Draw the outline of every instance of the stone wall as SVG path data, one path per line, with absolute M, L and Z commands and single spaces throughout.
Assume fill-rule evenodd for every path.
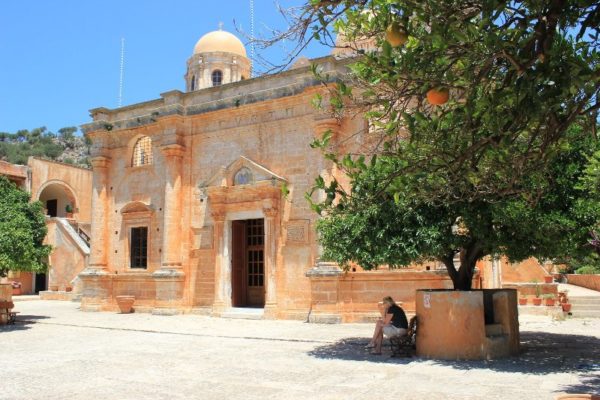
M 453 289 L 453 283 L 445 271 L 418 271 L 410 270 L 398 271 L 389 271 L 351 272 L 321 276 L 311 276 L 311 309 L 309 319 L 313 322 L 335 323 L 342 322 L 360 322 L 371 321 L 380 316 L 376 305 L 386 296 L 391 296 L 409 314 L 414 314 L 416 309 L 415 302 L 415 295 L 418 289 Z M 478 287 L 479 277 L 477 274 L 473 280 L 474 288 Z
M 600 274 L 567 274 L 567 283 L 579 286 L 598 291 L 600 291 Z

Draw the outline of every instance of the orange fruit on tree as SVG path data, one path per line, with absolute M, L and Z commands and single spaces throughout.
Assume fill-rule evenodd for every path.
M 391 46 L 396 47 L 400 46 L 406 43 L 408 39 L 408 36 L 406 32 L 397 22 L 394 22 L 388 26 L 386 30 L 385 36 L 386 40 Z
M 446 103 L 449 99 L 449 92 L 447 88 L 432 88 L 427 92 L 426 96 L 429 103 L 433 105 L 442 105 Z

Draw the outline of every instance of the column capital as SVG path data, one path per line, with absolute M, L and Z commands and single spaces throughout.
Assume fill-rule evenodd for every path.
M 226 217 L 226 213 L 222 211 L 214 211 L 211 213 L 212 219 L 213 219 L 215 223 L 222 223 L 224 222 Z
M 263 212 L 266 218 L 275 218 L 277 215 L 279 211 L 277 208 L 272 207 L 270 208 L 263 208 Z
M 95 156 L 90 159 L 90 163 L 92 164 L 93 169 L 107 168 L 109 166 L 110 162 L 110 157 L 102 156 Z
M 161 150 L 165 156 L 165 157 L 169 158 L 173 157 L 174 158 L 179 158 L 183 157 L 185 151 L 185 147 L 179 144 L 169 144 L 161 147 Z

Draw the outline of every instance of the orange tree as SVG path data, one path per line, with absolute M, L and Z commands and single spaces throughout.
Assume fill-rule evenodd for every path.
M 312 204 L 323 216 L 319 229 L 327 257 L 342 262 L 355 261 L 368 268 L 381 264 L 401 265 L 426 258 L 435 258 L 445 263 L 456 289 L 470 289 L 475 262 L 488 254 L 502 253 L 518 260 L 529 256 L 550 257 L 577 250 L 585 242 L 584 233 L 597 221 L 590 191 L 574 189 L 590 156 L 585 146 L 597 147 L 596 129 L 600 82 L 600 61 L 599 48 L 600 2 L 565 0 L 538 1 L 378 0 L 312 0 L 294 12 L 294 26 L 281 36 L 298 39 L 298 52 L 312 39 L 336 46 L 334 38 L 336 32 L 345 38 L 336 44 L 353 49 L 359 56 L 350 63 L 348 79 L 332 87 L 330 106 L 336 115 L 364 113 L 369 123 L 369 132 L 361 132 L 373 146 L 363 153 L 339 154 L 329 148 L 328 132 L 313 144 L 350 176 L 350 190 L 345 190 L 335 180 L 327 184 L 319 177 L 315 188 L 327 192 L 326 201 Z M 363 50 L 354 44 L 372 40 L 374 50 Z M 453 266 L 457 255 L 461 266 Z
M 47 231 L 41 202 L 30 202 L 30 195 L 17 187 L 5 177 L 0 176 L 0 277 L 6 276 L 8 270 L 41 272 L 46 270 L 45 259 L 50 253 L 51 247 L 42 243 Z

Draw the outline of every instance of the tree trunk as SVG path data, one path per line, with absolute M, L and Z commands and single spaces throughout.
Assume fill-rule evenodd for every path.
M 458 272 L 454 265 L 454 255 L 457 254 L 453 251 L 442 257 L 440 259 L 444 264 L 452 281 L 455 290 L 467 291 L 472 289 L 472 280 L 477 260 L 483 257 L 481 247 L 477 241 L 473 241 L 465 248 L 460 248 L 460 259 L 461 263 Z

